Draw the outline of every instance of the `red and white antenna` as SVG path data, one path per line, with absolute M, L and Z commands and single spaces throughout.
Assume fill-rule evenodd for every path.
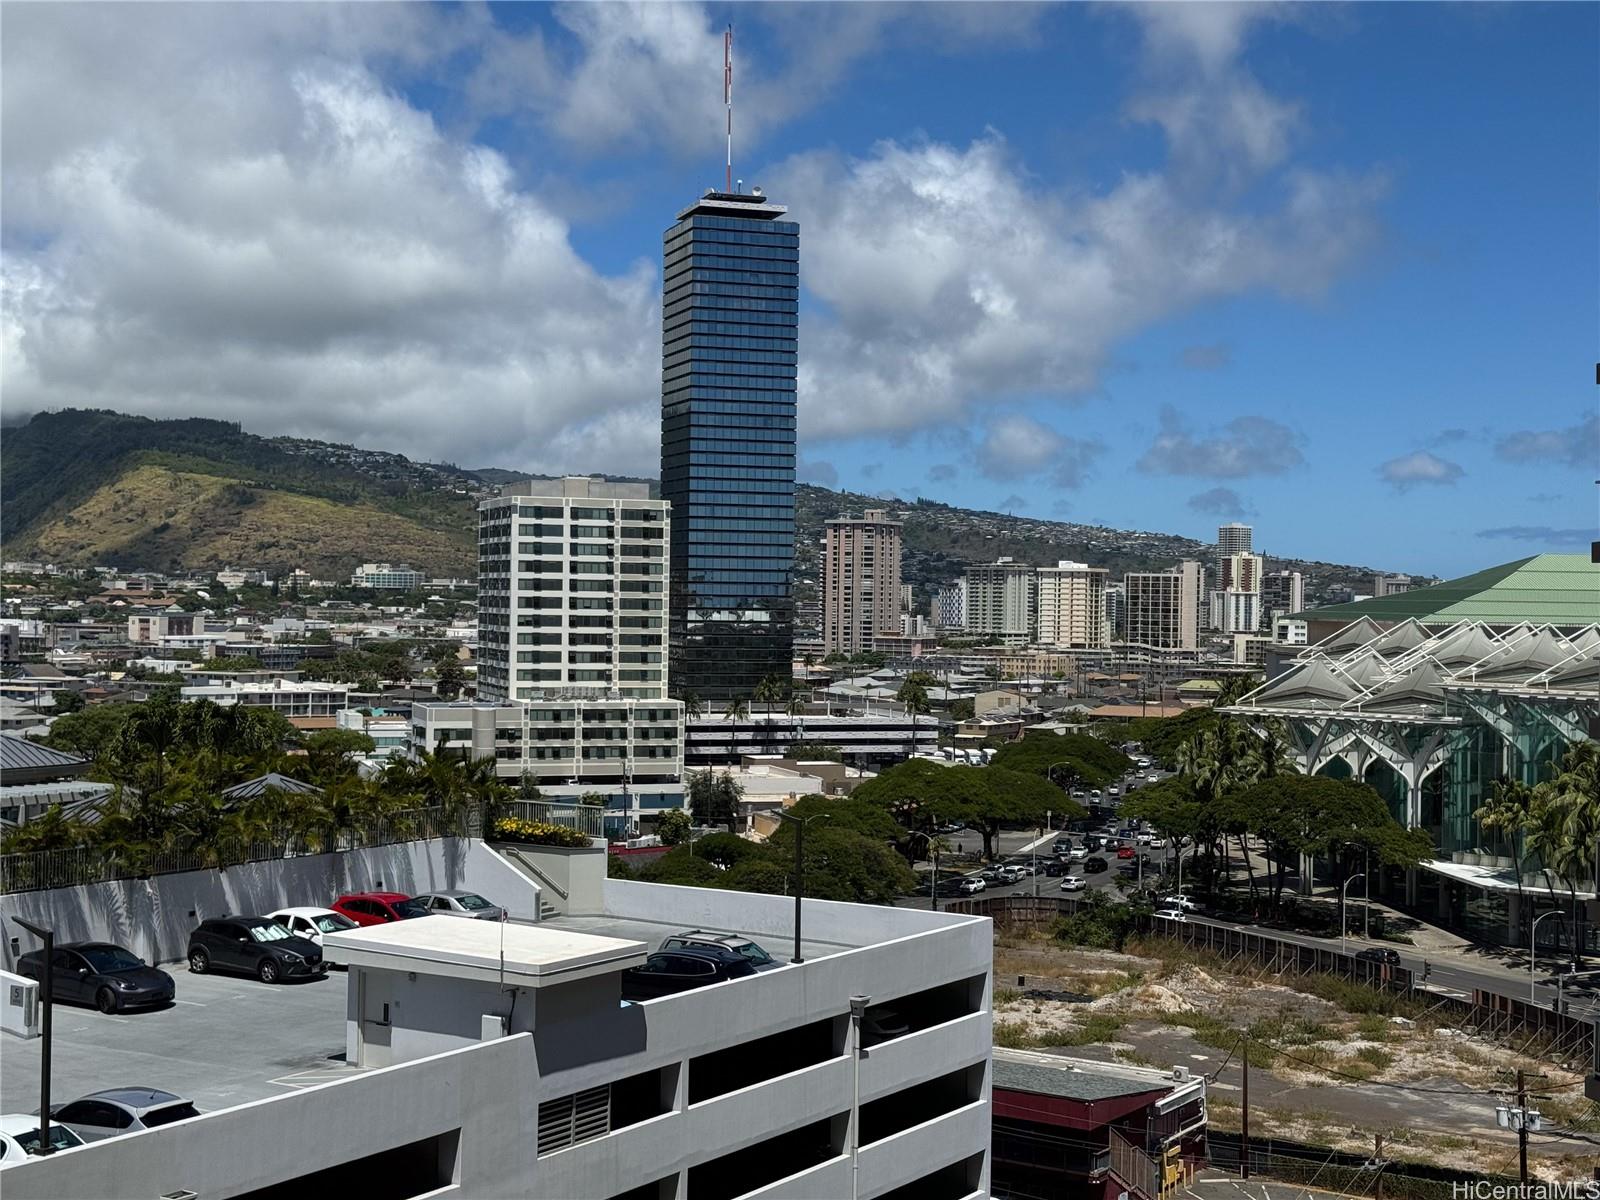
M 732 158 L 732 54 L 733 31 L 730 23 L 725 33 L 725 57 L 724 80 L 725 103 L 727 126 L 727 169 L 725 191 L 732 193 L 733 181 L 731 166 Z

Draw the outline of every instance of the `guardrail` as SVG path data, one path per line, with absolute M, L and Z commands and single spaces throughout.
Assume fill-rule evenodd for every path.
M 109 849 L 82 847 L 0 856 L 0 894 L 89 885 L 117 880 L 233 866 L 447 837 L 479 837 L 483 830 L 483 815 L 477 808 L 451 810 L 431 807 L 400 811 L 363 824 L 322 831 L 251 840 L 215 838 L 189 848 Z M 574 828 L 590 837 L 603 837 L 603 810 L 593 806 L 514 801 L 494 806 L 495 815 L 520 817 Z

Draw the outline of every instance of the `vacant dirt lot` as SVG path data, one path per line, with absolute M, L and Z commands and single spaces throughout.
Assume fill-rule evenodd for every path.
M 1222 1129 L 1237 1128 L 1246 1035 L 1251 1069 L 1252 1131 L 1369 1153 L 1381 1134 L 1390 1154 L 1493 1172 L 1515 1167 L 1515 1137 L 1496 1128 L 1494 1106 L 1505 1101 L 1516 1068 L 1543 1074 L 1538 1105 L 1550 1125 L 1600 1137 L 1600 1107 L 1582 1099 L 1582 1073 L 1432 1020 L 1423 1003 L 1322 977 L 1286 979 L 1242 972 L 1161 941 L 1131 945 L 1127 953 L 1058 946 L 1041 934 L 1009 934 L 997 939 L 995 955 L 995 1039 L 998 1044 L 1062 1049 L 1062 1053 L 1166 1068 L 1180 1064 L 1211 1079 L 1212 1120 Z M 1531 1146 L 1541 1173 L 1552 1179 L 1586 1178 L 1596 1147 L 1573 1139 L 1541 1138 Z

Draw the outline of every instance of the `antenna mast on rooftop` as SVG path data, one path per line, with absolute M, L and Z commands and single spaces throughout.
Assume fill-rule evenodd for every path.
M 727 128 L 727 162 L 725 191 L 732 193 L 733 181 L 731 166 L 732 156 L 732 52 L 733 31 L 730 23 L 725 33 L 725 52 L 724 85 Z

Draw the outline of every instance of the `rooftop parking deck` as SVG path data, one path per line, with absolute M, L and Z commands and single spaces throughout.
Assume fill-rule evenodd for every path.
M 52 1104 L 110 1087 L 136 1085 L 160 1088 L 189 1098 L 204 1112 L 274 1096 L 358 1072 L 346 1064 L 346 973 L 331 970 L 325 978 L 269 986 L 244 976 L 191 974 L 182 963 L 165 965 L 176 981 L 177 1002 L 169 1008 L 107 1016 L 88 1006 L 63 1003 L 55 1005 Z M 0 1039 L 0 1111 L 30 1113 L 38 1109 L 40 1040 Z M 532 928 L 643 942 L 650 951 L 689 926 L 606 916 L 559 917 Z M 746 934 L 785 964 L 792 954 L 792 940 Z M 833 955 L 852 947 L 808 939 L 801 946 L 808 961 Z M 463 934 L 478 934 L 491 923 L 428 917 L 438 931 L 459 925 Z
M 114 1086 L 138 1085 L 168 1090 L 193 1101 L 202 1112 L 274 1096 L 353 1073 L 344 1063 L 346 1001 L 345 976 L 341 971 L 308 981 L 269 986 L 250 978 L 210 974 L 197 977 L 176 964 L 167 968 L 176 981 L 177 1003 L 164 1009 L 105 1015 L 91 1007 L 57 1003 L 54 1010 L 52 1103 L 68 1102 L 85 1094 Z M 40 1039 L 0 1039 L 0 1106 L 6 1113 L 32 1113 L 38 1108 Z

